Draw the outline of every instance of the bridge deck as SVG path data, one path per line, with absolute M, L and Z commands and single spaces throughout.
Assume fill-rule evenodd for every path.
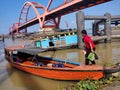
M 50 10 L 49 11 L 44 13 L 39 16 L 39 18 L 43 18 L 45 15 L 45 21 L 48 20 L 50 20 L 59 16 L 60 16 L 74 12 L 79 10 L 87 8 L 93 6 L 103 3 L 110 1 L 112 0 L 71 0 L 71 1 L 60 6 L 54 9 Z M 19 26 L 11 31 L 10 30 L 10 34 L 11 32 L 16 33 L 16 32 L 31 26 L 36 24 L 39 23 L 41 24 L 38 19 L 37 17 L 36 17 L 32 19 L 27 21 L 24 23 L 23 23 Z

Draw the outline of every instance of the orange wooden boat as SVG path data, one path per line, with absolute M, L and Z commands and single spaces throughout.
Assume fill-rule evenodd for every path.
M 104 71 L 102 66 L 94 65 L 81 65 L 80 63 L 76 62 L 74 62 L 66 60 L 62 60 L 55 58 L 51 58 L 40 56 L 38 56 L 38 52 L 42 52 L 45 50 L 39 49 L 41 50 L 37 49 L 37 50 L 34 48 L 24 48 L 20 46 L 18 47 L 6 47 L 5 50 L 5 57 L 11 64 L 13 66 L 16 68 L 29 73 L 36 75 L 47 78 L 59 80 L 77 80 L 92 79 L 97 80 L 103 77 L 104 77 Z

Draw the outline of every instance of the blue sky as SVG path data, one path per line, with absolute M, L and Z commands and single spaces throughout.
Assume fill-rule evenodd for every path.
M 22 7 L 25 2 L 26 1 L 33 1 L 38 2 L 45 6 L 47 6 L 47 4 L 49 0 L 5 0 L 1 0 L 0 7 L 0 35 L 3 34 L 7 34 L 9 32 L 9 28 L 13 23 L 18 22 L 18 20 L 20 13 Z M 112 1 L 105 3 L 95 6 L 85 9 L 81 10 L 86 14 L 84 15 L 103 15 L 107 12 L 111 13 L 111 15 L 120 15 L 120 0 L 112 0 Z M 66 28 L 66 26 L 65 22 L 67 21 L 69 26 L 69 28 L 76 28 L 76 12 L 66 15 L 62 16 L 60 26 L 60 28 Z M 53 2 L 51 6 L 51 8 L 55 7 L 61 4 L 64 0 L 53 0 Z M 29 31 L 38 31 L 39 27 L 37 24 L 36 26 L 31 27 L 27 28 L 32 30 Z M 32 13 L 31 11 L 29 15 L 33 16 L 32 15 Z

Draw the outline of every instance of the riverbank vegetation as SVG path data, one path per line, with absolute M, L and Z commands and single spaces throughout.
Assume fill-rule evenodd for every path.
M 114 84 L 116 81 L 119 82 L 120 82 L 120 78 L 117 78 L 113 76 L 111 76 L 98 80 L 89 80 L 91 79 L 85 80 L 81 80 L 76 84 L 72 84 L 68 86 L 60 87 L 60 89 L 58 90 L 103 90 L 104 87 Z
M 85 80 L 81 80 L 75 84 L 67 85 L 69 86 L 64 86 L 60 87 L 60 89 L 58 90 L 108 90 L 112 87 L 117 86 L 118 89 L 120 86 L 120 72 L 116 72 L 116 73 L 109 74 L 107 75 L 103 78 L 99 80 L 93 80 L 89 79 Z M 115 64 L 109 63 L 105 63 L 104 66 L 115 66 Z M 116 90 L 115 87 L 114 89 L 110 89 L 112 90 Z

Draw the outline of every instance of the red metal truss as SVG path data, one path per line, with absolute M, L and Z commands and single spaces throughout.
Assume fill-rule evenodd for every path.
M 53 28 L 59 28 L 61 17 L 62 16 L 76 11 L 90 7 L 96 5 L 106 2 L 110 1 L 112 0 L 64 0 L 63 4 L 51 10 L 48 9 L 50 8 L 52 1 L 53 3 L 53 0 L 49 0 L 47 7 L 46 7 L 42 5 L 37 2 L 25 2 L 21 10 L 18 23 L 17 22 L 16 26 L 13 25 L 10 31 L 10 35 L 12 33 L 16 33 L 17 31 L 17 33 L 21 30 L 25 30 L 26 33 L 27 31 L 27 27 L 37 24 L 39 24 L 40 28 L 48 28 L 46 27 Z M 31 18 L 33 19 L 28 20 L 28 16 L 30 7 L 32 7 L 36 16 L 37 17 Z M 40 9 L 44 11 L 41 15 L 38 9 Z

